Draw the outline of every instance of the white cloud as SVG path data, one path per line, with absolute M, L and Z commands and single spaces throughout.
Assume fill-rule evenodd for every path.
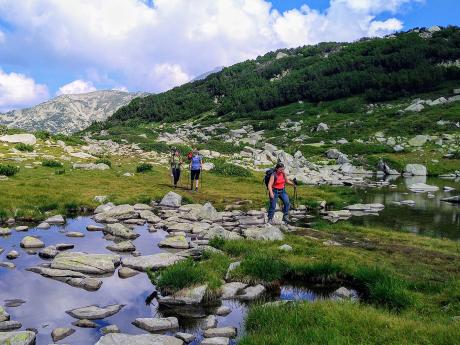
M 57 90 L 56 95 L 69 94 L 78 94 L 91 92 L 97 90 L 96 88 L 91 81 L 77 80 L 74 81 L 60 87 L 58 91 Z
M 149 2 L 137 0 L 32 0 L 12 1 L 0 0 L 0 18 L 14 27 L 8 38 L 10 58 L 28 62 L 40 59 L 54 67 L 75 72 L 98 85 L 102 84 L 112 88 L 123 84 L 131 90 L 161 91 L 182 83 L 217 66 L 228 65 L 263 54 L 274 49 L 317 43 L 323 41 L 350 41 L 366 36 L 381 36 L 402 28 L 402 22 L 395 17 L 376 21 L 377 16 L 383 13 L 396 15 L 401 6 L 422 0 L 330 0 L 330 7 L 325 11 L 318 11 L 306 6 L 281 13 L 273 8 L 269 0 L 202 0 L 198 1 L 180 0 L 155 0 L 150 7 Z
M 4 112 L 10 110 L 24 107 L 36 104 L 45 100 L 49 97 L 47 86 L 42 84 L 37 84 L 33 79 L 28 77 L 23 74 L 15 73 L 6 73 L 0 69 L 0 111 Z
M 0 43 L 4 43 L 5 41 L 5 35 L 0 29 Z

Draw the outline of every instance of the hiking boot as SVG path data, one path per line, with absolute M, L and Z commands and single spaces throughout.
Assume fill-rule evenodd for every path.
M 289 223 L 290 219 L 289 220 L 289 216 L 283 216 L 282 221 L 285 223 Z
M 268 219 L 268 222 L 267 223 L 271 225 L 273 225 L 273 219 Z

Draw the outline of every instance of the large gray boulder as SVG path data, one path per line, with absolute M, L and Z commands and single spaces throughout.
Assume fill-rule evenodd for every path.
M 131 335 L 118 333 L 111 333 L 101 337 L 95 345 L 183 345 L 183 341 L 177 338 L 172 336 L 152 334 Z
M 45 222 L 51 225 L 58 224 L 65 224 L 65 218 L 61 215 L 55 215 L 45 220 Z
M 66 313 L 73 317 L 77 319 L 97 320 L 106 318 L 116 314 L 124 307 L 124 305 L 116 304 L 114 305 L 109 305 L 104 307 L 100 307 L 96 305 L 89 306 L 66 311 Z
M 51 263 L 51 268 L 58 269 L 69 270 L 83 273 L 100 275 L 114 272 L 116 267 L 120 262 L 120 256 L 108 254 L 92 254 L 77 252 L 64 252 L 66 253 L 61 253 L 56 256 Z
M 36 336 L 34 332 L 28 331 L 19 331 L 15 332 L 0 332 L 0 344 L 11 345 L 31 345 L 35 344 L 35 340 Z
M 182 198 L 182 196 L 176 193 L 171 191 L 172 192 L 168 192 L 163 198 L 160 203 L 160 206 L 174 207 L 177 208 L 181 206 Z
M 52 331 L 51 336 L 53 340 L 53 342 L 57 342 L 75 333 L 75 330 L 71 328 L 57 328 Z
M 201 208 L 197 213 L 196 216 L 197 214 L 198 219 L 205 219 L 213 221 L 217 219 L 218 217 L 218 213 L 216 209 L 214 208 L 212 204 L 208 202 L 209 203 L 204 204 Z
M 122 260 L 122 265 L 139 271 L 145 271 L 148 269 L 158 270 L 158 269 L 170 266 L 177 262 L 185 259 L 186 258 L 170 253 L 162 252 L 164 253 L 160 253 L 151 255 L 134 257 L 124 257 Z
M 17 143 L 21 143 L 31 145 L 35 145 L 37 141 L 35 135 L 31 134 L 14 134 L 12 135 L 6 135 L 0 136 L 0 142 Z
M 248 239 L 260 240 L 265 241 L 279 241 L 284 239 L 284 235 L 278 227 L 268 224 L 261 227 L 252 227 L 248 228 L 243 231 L 244 236 Z
M 413 176 L 426 176 L 427 174 L 427 170 L 425 166 L 420 164 L 407 164 L 404 170 L 405 174 Z
M 428 136 L 424 135 L 417 135 L 409 140 L 408 143 L 411 146 L 415 147 L 419 147 L 423 146 L 427 142 Z

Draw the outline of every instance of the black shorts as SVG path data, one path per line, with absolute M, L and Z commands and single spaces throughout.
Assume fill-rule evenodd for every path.
M 200 172 L 202 170 L 191 170 L 191 178 L 192 182 L 194 180 L 199 180 Z

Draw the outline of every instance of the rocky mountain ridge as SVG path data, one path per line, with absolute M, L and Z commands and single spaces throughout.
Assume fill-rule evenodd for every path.
M 70 134 L 81 130 L 87 127 L 94 121 L 100 122 L 105 120 L 121 107 L 129 103 L 132 99 L 147 95 L 147 93 L 132 93 L 114 90 L 103 90 L 81 94 L 71 94 L 61 95 L 50 100 L 32 107 L 18 110 L 13 110 L 0 115 L 0 125 L 4 125 L 29 131 L 44 130 L 53 133 L 59 133 Z

